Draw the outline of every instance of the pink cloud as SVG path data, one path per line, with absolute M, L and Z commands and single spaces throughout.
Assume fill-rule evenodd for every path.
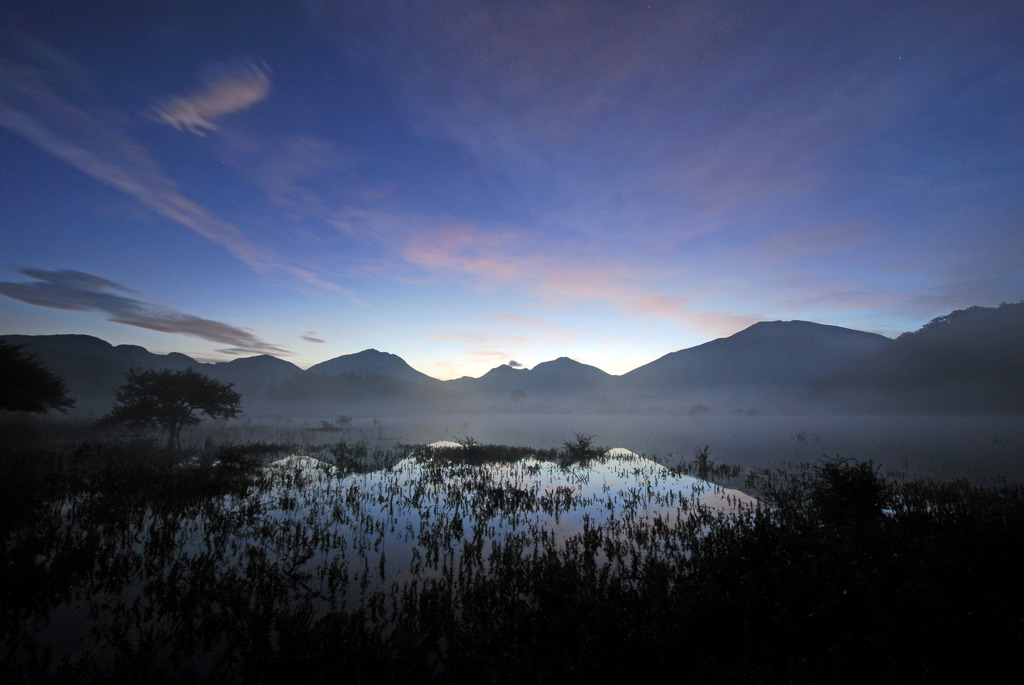
M 269 69 L 264 64 L 245 59 L 227 64 L 216 64 L 208 66 L 201 87 L 190 94 L 173 98 L 152 106 L 151 111 L 154 119 L 201 136 L 205 135 L 204 130 L 217 130 L 214 120 L 228 114 L 246 109 L 265 99 L 270 93 Z
M 716 316 L 693 311 L 690 297 L 681 294 L 681 287 L 667 285 L 675 275 L 672 271 L 637 261 L 635 257 L 623 255 L 614 263 L 565 250 L 564 244 L 546 244 L 542 236 L 509 226 L 485 227 L 472 222 L 412 215 L 399 215 L 376 211 L 349 211 L 338 217 L 336 225 L 350 235 L 377 244 L 385 253 L 419 269 L 433 279 L 467 278 L 478 287 L 484 289 L 512 288 L 527 293 L 543 307 L 562 309 L 588 302 L 600 302 L 631 315 L 652 316 L 703 329 L 714 319 L 719 322 L 712 326 L 717 331 L 741 321 L 755 321 L 750 317 Z M 387 272 L 395 273 L 393 264 Z M 651 282 L 662 284 L 652 288 Z
M 549 327 L 549 322 L 539 318 L 523 316 L 517 314 L 502 313 L 498 314 L 493 314 L 485 315 L 481 318 L 486 321 L 501 324 L 511 324 L 519 327 L 536 328 Z

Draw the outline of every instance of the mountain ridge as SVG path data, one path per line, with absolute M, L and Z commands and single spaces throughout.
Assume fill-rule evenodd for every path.
M 830 399 L 841 393 L 845 398 L 844 406 L 860 411 L 938 412 L 947 413 L 1024 413 L 1024 302 L 991 308 L 971 307 L 935 318 L 916 331 L 902 334 L 885 348 L 852 360 L 811 384 L 808 397 Z
M 516 396 L 519 400 L 532 396 L 548 396 L 573 392 L 587 392 L 604 391 L 603 384 L 615 377 L 594 366 L 584 364 L 564 356 L 550 361 L 539 363 L 531 369 L 515 368 L 507 364 L 493 368 L 478 378 L 466 377 L 444 382 L 452 387 L 466 392 L 479 391 L 491 396 Z
M 717 387 L 736 385 L 789 385 L 805 383 L 818 377 L 844 363 L 892 342 L 884 336 L 831 325 L 796 320 L 759 322 L 732 335 L 667 354 L 622 376 L 633 389 L 669 388 L 680 383 L 711 385 Z
M 357 353 L 341 355 L 309 367 L 304 373 L 317 373 L 327 375 L 339 375 L 352 374 L 360 376 L 369 376 L 388 375 L 403 379 L 421 382 L 442 382 L 415 369 L 398 355 L 370 348 Z
M 134 345 L 114 345 L 93 336 L 74 334 L 42 336 L 1 335 L 12 344 L 23 344 L 57 374 L 65 378 L 72 396 L 110 400 L 129 367 L 184 369 L 191 366 L 220 381 L 233 383 L 248 401 L 305 403 L 313 412 L 325 406 L 353 408 L 372 406 L 477 411 L 529 405 L 540 411 L 556 408 L 558 402 L 610 411 L 664 411 L 666 407 L 722 406 L 757 403 L 776 411 L 799 404 L 836 410 L 873 411 L 895 407 L 920 411 L 972 411 L 972 402 L 985 410 L 1024 412 L 1024 307 L 1024 303 L 994 309 L 979 307 L 955 311 L 895 340 L 876 334 L 806 321 L 762 321 L 730 336 L 669 353 L 618 377 L 564 356 L 525 369 L 502 364 L 479 376 L 441 381 L 416 370 L 397 355 L 372 349 L 336 357 L 304 369 L 268 354 L 204 364 L 180 353 L 160 355 Z M 957 392 L 969 387 L 971 400 L 957 400 Z
M 507 369 L 517 373 L 557 368 L 570 364 L 586 369 L 608 378 L 622 378 L 665 359 L 780 324 L 806 325 L 852 332 L 885 340 L 892 340 L 879 335 L 823 324 L 794 320 L 790 321 L 765 321 L 756 323 L 732 335 L 671 352 L 621 375 L 613 375 L 595 366 L 582 363 L 565 356 L 539 363 L 531 368 L 514 367 L 504 364 L 490 369 L 480 376 L 463 376 L 455 379 L 441 380 L 419 371 L 410 365 L 399 355 L 370 348 L 359 352 L 340 355 L 315 364 L 304 370 L 292 362 L 266 354 L 242 357 L 220 362 L 201 362 L 180 352 L 155 353 L 142 346 L 131 344 L 114 345 L 98 337 L 77 333 L 37 335 L 17 334 L 0 334 L 0 338 L 19 344 L 29 344 L 38 351 L 44 352 L 65 349 L 74 352 L 99 352 L 120 351 L 146 357 L 151 361 L 155 359 L 174 360 L 176 366 L 183 362 L 206 369 L 216 368 L 256 359 L 274 359 L 302 373 L 314 372 L 328 375 L 353 374 L 365 376 L 382 375 L 404 375 L 393 372 L 399 368 L 410 371 L 409 378 L 446 383 L 481 379 L 500 370 Z M 72 343 L 80 343 L 82 350 L 77 349 Z

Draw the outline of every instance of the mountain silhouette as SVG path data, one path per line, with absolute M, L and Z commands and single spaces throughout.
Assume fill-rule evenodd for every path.
M 414 369 L 400 357 L 394 354 L 369 349 L 358 353 L 343 355 L 315 365 L 306 370 L 306 374 L 317 374 L 329 376 L 352 375 L 368 377 L 377 376 L 387 376 L 398 379 L 417 382 L 438 383 L 438 380 Z
M 989 413 L 1024 413 L 1024 307 L 1023 303 L 1001 305 L 996 308 L 973 307 L 934 319 L 917 331 L 899 336 L 893 343 L 847 363 L 813 384 L 810 396 L 814 400 L 831 402 L 843 409 L 868 412 Z
M 328 405 L 335 411 L 350 413 L 369 410 L 399 412 L 449 405 L 452 393 L 440 381 L 414 369 L 397 355 L 370 349 L 358 353 L 340 356 L 313 366 L 302 373 L 286 379 L 267 395 L 272 400 L 290 404 L 294 407 L 307 406 L 312 411 L 322 411 Z
M 195 363 L 194 367 L 221 382 L 233 384 L 235 390 L 243 396 L 243 400 L 248 400 L 249 404 L 256 398 L 265 396 L 282 383 L 303 373 L 301 368 L 290 362 L 268 355 L 260 355 L 218 363 L 199 365 Z
M 518 404 L 543 412 L 560 404 L 585 410 L 625 410 L 676 411 L 689 405 L 722 409 L 757 404 L 771 411 L 803 401 L 805 409 L 826 411 L 1024 413 L 1024 303 L 991 308 L 974 307 L 934 319 L 919 330 L 893 340 L 880 335 L 804 321 L 761 322 L 731 336 L 673 352 L 618 377 L 598 369 L 563 356 L 528 369 L 498 366 L 480 377 L 440 381 L 418 371 L 396 355 L 371 349 L 337 357 L 303 370 L 289 362 L 265 355 L 211 364 L 201 363 L 183 354 L 155 354 L 135 345 L 114 346 L 88 335 L 0 336 L 36 355 L 52 372 L 65 379 L 70 393 L 89 411 L 108 409 L 129 368 L 196 369 L 220 381 L 233 383 L 249 408 L 258 400 L 262 408 L 277 410 L 288 405 L 295 412 L 406 410 L 469 411 L 498 410 Z
M 25 345 L 25 349 L 38 355 L 53 373 L 65 379 L 71 395 L 79 400 L 79 406 L 95 411 L 108 409 L 118 388 L 125 382 L 125 375 L 130 368 L 183 370 L 193 368 L 219 381 L 234 384 L 237 391 L 250 401 L 264 394 L 270 386 L 302 371 L 294 364 L 266 355 L 237 359 L 227 362 L 205 364 L 181 353 L 155 354 L 138 345 L 114 345 L 93 336 L 75 334 L 38 336 L 16 335 L 1 336 L 8 342 Z
M 4 335 L 4 339 L 13 344 L 24 345 L 26 350 L 37 355 L 53 373 L 65 379 L 69 392 L 77 401 L 77 409 L 96 409 L 98 403 L 108 404 L 124 381 L 125 374 L 130 368 L 183 370 L 191 366 L 198 366 L 198 362 L 178 353 L 163 355 L 154 354 L 139 346 L 131 345 L 114 346 L 104 340 L 87 335 L 71 334 L 38 336 L 18 335 Z
M 731 336 L 672 353 L 623 375 L 622 387 L 634 391 L 659 393 L 685 391 L 695 388 L 748 387 L 773 387 L 793 389 L 820 378 L 853 359 L 891 344 L 892 340 L 881 335 L 804 321 L 775 321 L 758 323 Z
M 530 369 L 524 369 L 503 365 L 492 369 L 479 378 L 465 377 L 447 382 L 452 386 L 464 392 L 479 393 L 494 397 L 499 396 L 510 397 L 518 391 L 524 393 L 526 398 L 576 395 L 606 391 L 615 377 L 595 367 L 578 362 L 567 357 L 561 357 L 555 360 L 541 363 Z

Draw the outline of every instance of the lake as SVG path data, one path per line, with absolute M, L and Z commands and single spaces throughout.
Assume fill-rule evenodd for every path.
M 595 577 L 613 574 L 627 583 L 649 559 L 684 563 L 694 541 L 714 519 L 752 512 L 757 502 L 741 492 L 678 473 L 624 448 L 612 449 L 578 464 L 532 456 L 497 462 L 464 459 L 465 449 L 454 442 L 430 444 L 375 471 L 344 469 L 306 455 L 292 455 L 261 467 L 227 492 L 178 491 L 155 484 L 152 496 L 138 497 L 89 488 L 48 502 L 32 531 L 9 552 L 13 557 L 32 555 L 30 583 L 41 582 L 39 601 L 24 609 L 4 639 L 16 660 L 38 658 L 50 648 L 52 663 L 109 665 L 127 650 L 151 652 L 153 659 L 206 673 L 252 643 L 259 617 L 300 614 L 310 621 L 333 612 L 358 612 L 369 624 L 385 630 L 391 614 L 423 588 L 441 584 L 464 589 L 493 575 L 532 574 L 546 557 L 592 569 Z

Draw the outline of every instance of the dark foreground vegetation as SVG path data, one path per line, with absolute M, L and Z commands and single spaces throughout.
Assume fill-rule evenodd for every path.
M 601 455 L 587 435 L 579 435 L 551 453 L 463 441 L 463 448 L 375 451 L 360 443 L 323 445 L 317 456 L 331 466 L 268 470 L 262 465 L 293 452 L 295 445 L 256 443 L 217 445 L 183 455 L 145 442 L 80 442 L 59 446 L 9 443 L 0 463 L 0 678 L 5 682 L 269 682 L 300 678 L 302 682 L 623 682 L 668 674 L 682 682 L 944 682 L 965 667 L 975 682 L 1010 682 L 1024 635 L 1024 492 L 1016 483 L 919 482 L 881 473 L 872 464 L 831 459 L 783 470 L 745 473 L 714 463 L 705 447 L 683 470 L 709 478 L 746 479 L 745 491 L 760 497 L 760 504 L 724 512 L 635 490 L 642 506 L 612 511 L 615 523 L 589 525 L 561 540 L 545 532 L 535 516 L 566 515 L 585 494 L 562 487 L 551 493 L 487 476 L 489 454 L 513 473 L 534 473 L 536 457 L 575 478 Z M 389 586 L 374 521 L 358 513 L 372 507 L 399 512 L 390 521 L 410 520 L 410 535 L 430 572 L 411 572 Z M 361 482 L 350 477 L 360 471 L 389 468 L 417 476 Z M 339 537 L 317 522 L 343 519 L 351 534 Z M 664 468 L 643 466 L 651 479 L 666 479 Z M 497 518 L 522 522 L 493 533 Z M 416 470 L 399 466 L 412 451 Z

